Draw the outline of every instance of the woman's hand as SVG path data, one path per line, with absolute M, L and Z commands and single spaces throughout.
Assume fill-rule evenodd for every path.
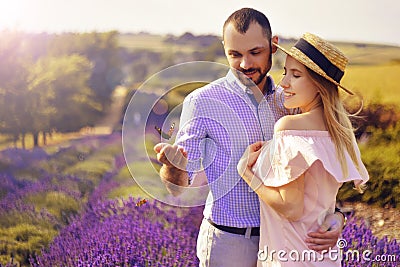
M 248 146 L 238 163 L 237 168 L 239 175 L 244 178 L 249 175 L 253 173 L 251 169 L 257 160 L 258 157 L 261 151 L 261 148 L 264 142 L 263 141 L 259 141 L 257 142 L 252 144 Z

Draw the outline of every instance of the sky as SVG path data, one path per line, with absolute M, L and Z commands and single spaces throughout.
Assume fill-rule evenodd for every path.
M 281 1 L 261 0 L 242 1 L 238 0 L 138 0 L 0 0 L 0 30 L 14 30 L 37 33 L 44 32 L 52 33 L 105 31 L 116 30 L 120 32 L 147 32 L 155 34 L 169 34 L 180 35 L 186 32 L 191 32 L 196 35 L 203 34 L 221 35 L 223 22 L 232 12 L 243 7 L 252 7 L 266 14 L 270 21 L 273 32 L 279 36 L 297 38 L 306 32 L 311 32 L 331 41 L 346 41 L 396 45 L 400 47 L 400 31 L 398 27 L 400 20 L 400 1 L 394 0 L 285 0 Z

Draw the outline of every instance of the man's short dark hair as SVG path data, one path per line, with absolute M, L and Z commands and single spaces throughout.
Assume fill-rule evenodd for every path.
M 272 35 L 271 27 L 268 18 L 261 12 L 251 8 L 243 8 L 236 11 L 229 16 L 225 22 L 223 28 L 223 37 L 224 39 L 225 30 L 228 24 L 232 23 L 232 24 L 237 31 L 242 34 L 246 33 L 248 29 L 250 24 L 254 22 L 258 23 L 262 28 L 264 34 L 266 38 L 271 39 Z

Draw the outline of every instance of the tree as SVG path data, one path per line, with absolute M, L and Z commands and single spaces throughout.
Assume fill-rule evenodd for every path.
M 70 132 L 78 130 L 84 126 L 93 125 L 99 117 L 101 107 L 100 103 L 93 100 L 94 93 L 88 85 L 92 69 L 92 64 L 88 59 L 79 55 L 69 55 L 71 56 L 53 57 L 48 57 L 42 58 L 33 66 L 30 77 L 28 95 L 31 100 L 30 107 L 31 112 L 29 118 L 26 122 L 30 127 L 29 131 L 33 133 L 35 139 L 33 144 L 38 145 L 38 136 L 39 132 L 48 133 L 52 131 L 66 132 Z
M 91 61 L 93 65 L 93 67 L 88 86 L 93 89 L 94 97 L 97 101 L 101 103 L 103 108 L 110 104 L 112 93 L 116 86 L 122 82 L 123 76 L 121 68 L 121 63 L 119 55 L 118 38 L 118 32 L 112 30 L 111 32 L 99 33 L 94 32 L 81 34 L 72 33 L 55 36 L 49 45 L 49 54 L 53 56 L 61 56 L 65 55 L 78 54 L 85 57 Z
M 22 143 L 24 148 L 25 134 L 30 133 L 34 134 L 34 144 L 38 146 L 38 138 L 40 131 L 45 138 L 47 133 L 54 131 L 66 132 L 79 130 L 82 126 L 93 126 L 97 121 L 105 108 L 111 101 L 111 95 L 116 85 L 120 83 L 122 79 L 119 62 L 119 48 L 117 44 L 117 32 L 99 33 L 50 35 L 44 34 L 37 35 L 3 31 L 0 35 L 1 39 L 0 50 L 0 132 L 12 136 L 15 141 L 22 137 Z
M 21 134 L 22 136 L 22 145 L 24 148 L 24 136 L 27 132 L 26 126 L 22 121 L 26 113 L 26 105 L 29 100 L 24 97 L 25 95 L 26 97 L 28 69 L 32 61 L 28 52 L 30 46 L 25 42 L 23 34 L 16 32 L 4 31 L 1 32 L 0 61 L 0 130 L 1 132 L 12 136 L 15 144 Z

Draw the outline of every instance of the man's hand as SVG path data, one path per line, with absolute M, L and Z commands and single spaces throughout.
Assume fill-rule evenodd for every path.
M 167 143 L 159 143 L 154 146 L 154 150 L 157 154 L 157 160 L 165 165 L 169 167 L 173 167 L 177 168 L 181 170 L 186 170 L 187 160 L 187 153 L 183 148 L 176 145 L 172 145 Z
M 167 143 L 160 143 L 154 146 L 154 150 L 157 154 L 157 160 L 163 164 L 160 170 L 160 176 L 168 191 L 174 196 L 178 196 L 183 192 L 184 188 L 188 186 L 189 177 L 186 171 L 187 159 L 187 152 L 183 148 L 176 145 L 171 145 Z
M 337 241 L 341 234 L 344 224 L 344 220 L 343 216 L 337 213 L 333 213 L 326 216 L 326 217 L 323 223 L 317 231 L 318 232 L 312 232 L 308 233 L 308 237 L 305 241 L 310 249 L 320 252 L 324 250 L 328 251 L 328 250 L 336 245 Z

